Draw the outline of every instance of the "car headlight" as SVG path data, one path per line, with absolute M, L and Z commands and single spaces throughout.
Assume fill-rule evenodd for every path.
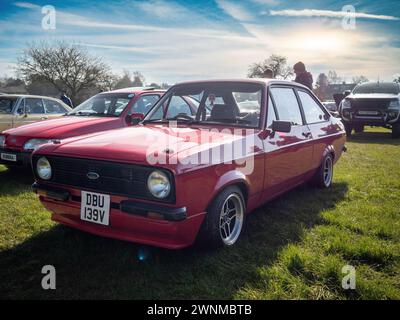
M 350 109 L 351 107 L 351 102 L 348 100 L 343 100 L 342 103 L 342 108 L 345 109 Z
M 31 150 L 33 151 L 39 148 L 42 145 L 50 142 L 53 140 L 45 139 L 30 139 L 24 144 L 23 149 L 26 150 Z
M 389 105 L 389 109 L 400 110 L 400 100 L 395 100 L 391 101 Z
M 153 196 L 160 199 L 166 198 L 170 193 L 171 189 L 171 184 L 167 175 L 159 170 L 154 170 L 149 176 L 147 180 L 147 185 L 148 189 Z
M 5 136 L 4 135 L 0 135 L 0 148 L 4 148 L 5 144 Z
M 46 157 L 41 157 L 37 162 L 36 166 L 36 170 L 39 177 L 44 180 L 50 180 L 52 176 L 52 170 L 51 166 L 49 162 Z

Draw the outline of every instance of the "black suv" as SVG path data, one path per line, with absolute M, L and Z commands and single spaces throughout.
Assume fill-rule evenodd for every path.
M 400 137 L 400 84 L 396 83 L 388 83 L 376 82 L 378 83 L 367 82 L 356 86 L 352 92 L 346 92 L 340 95 L 335 95 L 336 102 L 340 101 L 339 106 L 339 112 L 346 129 L 347 136 L 351 135 L 353 128 L 356 133 L 363 132 L 365 125 L 374 126 L 380 126 L 392 129 L 392 136 L 396 138 Z

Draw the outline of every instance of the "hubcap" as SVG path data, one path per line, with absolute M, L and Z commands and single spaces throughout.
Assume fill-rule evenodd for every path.
M 332 181 L 333 166 L 332 162 L 332 158 L 328 156 L 325 161 L 324 166 L 324 183 L 326 187 L 330 186 L 330 185 Z
M 231 194 L 225 201 L 222 206 L 220 214 L 220 234 L 221 238 L 226 245 L 233 245 L 237 240 L 240 234 L 243 224 L 244 210 L 242 201 L 239 195 L 235 194 Z

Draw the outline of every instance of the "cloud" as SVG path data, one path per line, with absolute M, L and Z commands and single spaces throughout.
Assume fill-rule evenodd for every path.
M 273 16 L 278 16 L 301 17 L 318 17 L 339 18 L 348 17 L 349 13 L 345 11 L 320 10 L 312 9 L 308 9 L 296 10 L 288 9 L 286 10 L 270 10 L 269 14 Z M 356 18 L 360 18 L 382 20 L 400 20 L 400 18 L 392 16 L 384 15 L 380 15 L 370 14 L 359 12 L 355 12 L 354 14 Z
M 133 6 L 144 12 L 148 13 L 152 16 L 157 16 L 158 18 L 169 19 L 172 17 L 176 18 L 182 16 L 187 16 L 191 12 L 182 6 L 172 2 L 168 2 L 161 0 L 151 0 L 149 1 L 137 1 L 133 2 Z
M 34 9 L 42 8 L 38 5 L 37 5 L 27 2 L 15 2 L 14 5 L 21 8 Z
M 241 21 L 250 21 L 253 19 L 253 15 L 240 5 L 236 3 L 233 3 L 229 1 L 225 0 L 217 0 L 216 2 L 219 7 L 229 15 L 235 19 Z

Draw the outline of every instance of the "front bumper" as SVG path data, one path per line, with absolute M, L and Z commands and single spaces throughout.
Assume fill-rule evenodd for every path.
M 80 211 L 81 203 L 80 190 L 59 188 L 42 184 L 34 183 L 32 187 L 35 192 L 40 196 L 41 201 L 46 208 L 53 213 L 52 219 L 62 224 L 87 232 L 101 236 L 162 247 L 172 249 L 179 249 L 192 245 L 203 221 L 205 213 L 199 213 L 188 216 L 187 211 L 185 207 L 172 207 L 113 196 L 111 196 L 110 221 L 108 226 L 99 225 L 89 222 L 80 219 Z
M 4 149 L 0 148 L 0 164 L 11 166 L 30 167 L 31 165 L 31 152 L 25 152 L 17 150 L 9 149 Z M 14 155 L 15 157 L 15 162 L 13 158 L 13 157 Z M 7 156 L 2 156 L 2 154 L 6 155 Z

